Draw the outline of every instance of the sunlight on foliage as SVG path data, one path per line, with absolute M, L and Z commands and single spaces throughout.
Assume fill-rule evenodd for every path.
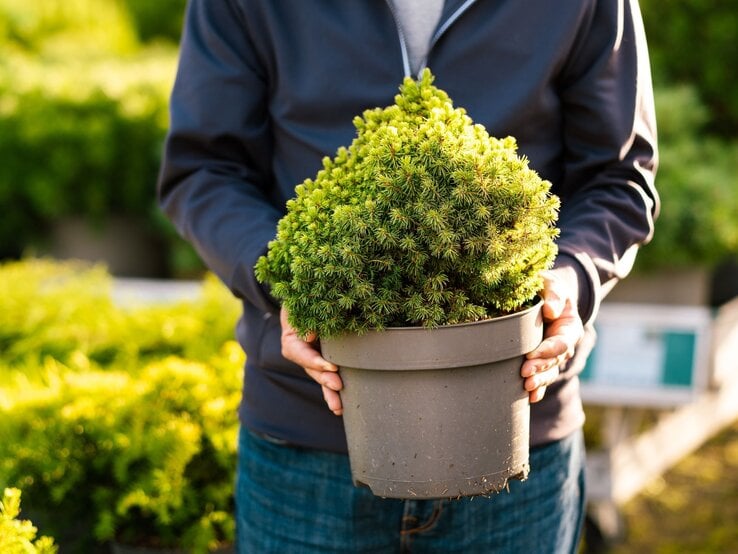
M 287 202 L 287 214 L 279 221 L 276 238 L 256 265 L 256 278 L 271 285 L 272 294 L 288 309 L 291 324 L 302 336 L 314 331 L 322 338 L 394 326 L 434 326 L 475 321 L 517 310 L 533 299 L 542 286 L 541 271 L 551 266 L 555 256 L 559 199 L 550 193 L 550 183 L 542 179 L 518 153 L 514 137 L 493 138 L 482 125 L 475 124 L 463 108 L 455 107 L 447 93 L 433 85 L 434 77 L 426 67 L 420 79 L 405 78 L 391 106 L 366 110 L 353 120 L 358 133 L 348 147 L 339 148 L 334 158 L 325 157 L 318 175 L 296 186 L 296 197 Z
M 37 529 L 29 520 L 19 520 L 20 510 L 21 491 L 16 488 L 5 488 L 0 503 L 0 551 L 4 554 L 54 554 L 58 551 L 53 539 L 45 536 L 36 539 Z
M 82 52 L 85 56 L 96 55 L 120 55 L 132 52 L 138 45 L 138 40 L 133 29 L 129 14 L 120 2 L 109 0 L 0 0 L 0 37 L 31 53 L 53 57 L 59 59 L 71 58 Z
M 204 552 L 221 541 L 233 539 L 232 490 L 235 465 L 239 406 L 245 356 L 232 337 L 240 305 L 212 275 L 203 282 L 200 295 L 196 299 L 165 304 L 116 305 L 111 296 L 112 279 L 103 268 L 78 262 L 28 261 L 0 264 L 0 287 L 13 293 L 0 297 L 0 460 L 0 485 L 20 487 L 35 511 L 49 516 L 45 527 L 55 536 L 83 520 L 97 541 L 113 539 L 131 543 L 187 546 L 194 552 Z

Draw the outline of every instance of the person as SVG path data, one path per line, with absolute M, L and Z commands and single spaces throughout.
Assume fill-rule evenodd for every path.
M 592 324 L 603 296 L 630 271 L 638 247 L 650 239 L 659 204 L 654 182 L 657 159 L 655 123 L 647 46 L 637 0 L 578 0 L 564 3 L 473 0 L 357 0 L 352 2 L 285 0 L 189 0 L 177 74 L 171 97 L 171 125 L 166 141 L 158 188 L 159 205 L 207 264 L 244 304 L 236 334 L 247 355 L 242 404 L 236 491 L 238 552 L 576 552 L 584 509 L 583 412 L 577 377 L 594 342 Z M 264 254 L 296 185 L 317 172 L 323 159 L 354 138 L 353 118 L 365 109 L 390 105 L 404 76 L 417 75 L 427 65 L 434 73 L 438 85 L 494 136 L 515 136 L 521 152 L 561 198 L 559 252 L 554 267 L 544 275 L 544 340 L 521 366 L 521 384 L 529 393 L 531 405 L 531 477 L 494 496 L 451 500 L 380 499 L 351 482 L 341 415 L 341 379 L 336 367 L 320 357 L 319 337 L 300 338 L 287 322 L 285 313 L 254 276 L 254 263 Z

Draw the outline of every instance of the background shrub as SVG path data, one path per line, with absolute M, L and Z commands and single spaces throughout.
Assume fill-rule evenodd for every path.
M 154 193 L 164 136 L 168 125 L 167 105 L 176 63 L 176 51 L 184 10 L 184 0 L 163 0 L 155 2 L 111 0 L 0 0 L 0 131 L 0 205 L 12 207 L 0 223 L 0 258 L 18 258 L 25 252 L 46 251 L 54 223 L 61 217 L 85 218 L 92 232 L 100 232 L 111 217 L 128 216 L 151 236 L 153 244 L 164 243 L 164 251 L 155 255 L 167 258 L 170 273 L 201 272 L 202 264 L 192 248 L 179 238 L 170 223 L 158 213 Z
M 67 369 L 114 368 L 135 371 L 150 361 L 173 355 L 196 361 L 206 361 L 225 344 L 232 340 L 240 308 L 238 303 L 226 288 L 211 275 L 204 280 L 201 294 L 197 299 L 162 305 L 139 305 L 122 307 L 113 301 L 111 277 L 102 266 L 92 266 L 76 262 L 59 263 L 48 260 L 19 261 L 0 264 L 0 289 L 14 292 L 0 296 L 0 360 L 7 369 L 43 368 L 49 359 L 64 365 Z
M 0 63 L 0 157 L 5 161 L 0 167 L 0 204 L 14 207 L 10 217 L 0 224 L 2 256 L 17 256 L 30 244 L 39 244 L 53 221 L 64 216 L 80 216 L 92 223 L 100 224 L 113 214 L 134 216 L 153 225 L 155 208 L 154 191 L 163 140 L 167 125 L 167 93 L 174 69 L 174 61 L 169 51 L 145 53 L 125 62 L 94 62 L 72 64 L 77 73 L 61 63 L 43 62 L 19 55 Z
M 660 166 L 657 178 L 657 187 L 661 193 L 662 207 L 653 240 L 637 258 L 637 269 L 645 271 L 658 268 L 688 267 L 698 265 L 712 267 L 728 257 L 738 255 L 738 179 L 735 174 L 738 169 L 738 141 L 729 141 L 706 133 L 705 128 L 709 120 L 709 110 L 701 103 L 694 87 L 684 85 L 657 89 L 656 93 L 660 143 Z
M 144 367 L 138 375 L 117 371 L 68 371 L 61 365 L 47 363 L 43 380 L 30 383 L 17 373 L 11 373 L 0 390 L 0 415 L 4 421 L 0 434 L 0 481 L 22 488 L 40 527 L 61 539 L 82 521 L 92 527 L 78 540 L 103 542 L 108 540 L 153 546 L 185 546 L 201 553 L 223 540 L 233 540 L 232 491 L 236 457 L 237 407 L 240 396 L 240 357 L 226 347 L 223 360 L 208 365 L 171 357 Z
M 178 42 L 180 38 L 186 4 L 186 0 L 124 0 L 125 5 L 131 17 L 139 39 L 145 42 L 160 40 Z
M 735 137 L 738 129 L 738 91 L 736 86 L 737 74 L 734 68 L 734 61 L 738 59 L 738 43 L 735 39 L 735 31 L 738 27 L 738 11 L 733 0 L 641 0 L 644 19 L 655 77 L 659 83 L 691 84 L 696 87 L 698 95 L 707 105 L 707 122 L 711 129 L 720 131 L 722 135 Z
M 654 79 L 657 84 L 656 101 L 661 160 L 656 183 L 662 199 L 662 211 L 656 227 L 653 243 L 642 250 L 636 262 L 636 271 L 685 266 L 700 266 L 712 268 L 719 262 L 734 259 L 738 252 L 738 94 L 738 75 L 728 61 L 738 58 L 738 45 L 733 37 L 738 18 L 734 3 L 726 0 L 640 0 L 649 43 Z
M 232 492 L 236 453 L 237 413 L 242 381 L 243 352 L 232 339 L 239 303 L 212 276 L 205 280 L 200 297 L 172 304 L 120 306 L 111 294 L 111 278 L 102 267 L 42 260 L 0 264 L 0 287 L 15 293 L 0 297 L 0 451 L 0 487 L 14 486 L 24 490 L 28 512 L 42 531 L 54 535 L 65 550 L 90 553 L 109 540 L 155 545 L 185 546 L 202 553 L 217 542 L 233 539 Z
M 29 520 L 19 520 L 21 491 L 15 488 L 5 488 L 0 503 L 0 552 L 7 554 L 55 554 L 57 549 L 50 537 L 35 538 L 37 530 Z
M 129 14 L 122 3 L 116 0 L 0 0 L 0 39 L 4 52 L 21 50 L 39 56 L 57 59 L 84 57 L 117 56 L 131 54 L 138 48 L 138 41 Z

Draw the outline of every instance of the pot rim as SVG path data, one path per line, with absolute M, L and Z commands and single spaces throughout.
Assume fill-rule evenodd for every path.
M 459 328 L 469 326 L 480 326 L 493 321 L 501 322 L 522 317 L 530 312 L 538 309 L 543 304 L 543 300 L 537 295 L 532 304 L 525 308 L 507 314 L 485 318 L 480 320 L 453 324 L 438 325 L 433 327 L 415 326 L 391 326 L 380 330 L 376 329 L 371 329 L 358 337 L 373 333 L 402 332 L 426 332 L 432 330 L 436 330 L 450 328 Z M 326 340 L 341 340 L 345 336 L 337 336 Z
M 351 334 L 320 340 L 322 355 L 327 360 L 341 367 L 378 370 L 415 370 L 466 367 L 486 364 L 521 356 L 531 351 L 540 343 L 543 333 L 543 325 L 541 311 L 543 301 L 539 298 L 534 305 L 514 313 L 474 322 L 439 326 L 434 328 L 418 327 L 394 327 L 379 331 L 370 331 L 361 335 Z

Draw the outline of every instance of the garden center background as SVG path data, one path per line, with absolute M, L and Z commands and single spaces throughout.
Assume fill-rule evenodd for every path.
M 22 494 L 20 519 L 31 519 L 41 534 L 52 536 L 63 552 L 109 552 L 111 544 L 142 541 L 203 552 L 233 540 L 231 493 L 243 353 L 232 339 L 239 306 L 216 280 L 206 274 L 198 257 L 156 210 L 154 193 L 185 0 L 0 0 L 0 415 L 0 488 L 17 487 Z M 729 355 L 738 349 L 738 76 L 737 9 L 728 0 L 641 0 L 654 74 L 661 157 L 657 185 L 663 198 L 654 241 L 642 250 L 633 274 L 604 305 L 600 344 L 588 371 L 586 440 L 595 460 L 590 475 L 596 478 L 586 549 L 591 552 L 738 552 L 738 396 L 725 393 L 738 365 Z M 608 336 L 623 340 L 625 327 L 629 343 L 642 354 L 633 367 L 669 367 L 646 383 L 607 373 Z M 635 484 L 625 485 L 617 472 L 642 453 L 672 458 Z M 0 544 L 18 519 L 0 512 Z M 688 446 L 673 448 L 686 434 L 683 422 L 697 428 Z

